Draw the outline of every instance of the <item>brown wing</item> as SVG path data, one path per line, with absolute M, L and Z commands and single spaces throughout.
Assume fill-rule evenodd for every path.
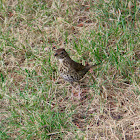
M 72 67 L 78 72 L 79 71 L 83 71 L 81 70 L 85 69 L 85 65 L 84 67 L 81 63 L 78 63 L 72 60 L 71 63 L 71 67 Z

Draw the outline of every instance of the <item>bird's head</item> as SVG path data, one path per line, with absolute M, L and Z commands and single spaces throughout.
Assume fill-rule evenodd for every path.
M 64 48 L 60 48 L 58 49 L 57 49 L 55 54 L 54 55 L 56 58 L 60 60 L 61 59 L 62 60 L 68 57 L 69 57 L 68 53 L 66 52 Z

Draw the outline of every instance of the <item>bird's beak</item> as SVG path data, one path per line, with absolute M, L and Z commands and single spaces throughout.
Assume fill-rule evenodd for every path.
M 58 54 L 59 53 L 55 53 L 54 56 L 57 56 Z

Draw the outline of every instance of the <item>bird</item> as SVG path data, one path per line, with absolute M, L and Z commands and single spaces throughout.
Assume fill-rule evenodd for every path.
M 80 63 L 78 63 L 71 59 L 69 55 L 64 48 L 60 48 L 56 50 L 54 55 L 59 61 L 58 70 L 60 74 L 60 75 L 64 80 L 69 82 L 72 86 L 73 88 L 73 83 L 76 82 L 78 82 L 79 83 L 79 82 L 92 67 L 97 65 L 98 64 L 92 65 L 85 65 L 85 66 Z M 79 88 L 78 97 L 80 98 L 81 91 L 80 90 L 80 84 L 79 84 Z M 72 96 L 73 98 L 73 94 L 72 92 Z

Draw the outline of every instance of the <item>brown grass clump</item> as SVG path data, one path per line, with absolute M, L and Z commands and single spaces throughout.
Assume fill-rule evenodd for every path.
M 106 140 L 111 139 L 138 140 L 140 137 L 140 120 L 139 116 L 140 112 L 139 104 L 140 78 L 139 57 L 140 59 L 139 40 L 139 30 L 140 25 L 139 18 L 139 1 L 126 1 L 115 0 L 117 1 L 97 0 L 43 0 L 39 1 L 35 0 L 28 1 L 12 0 L 2 0 L 0 3 L 0 40 L 1 44 L 0 49 L 0 126 L 0 139 L 87 139 L 91 140 L 104 139 Z M 57 62 L 54 57 L 53 49 L 64 47 L 75 61 L 85 64 L 91 64 L 100 63 L 100 65 L 89 72 L 81 82 L 82 94 L 82 98 L 78 101 L 76 90 L 73 101 L 70 97 L 71 93 L 71 86 L 60 78 L 57 67 Z

